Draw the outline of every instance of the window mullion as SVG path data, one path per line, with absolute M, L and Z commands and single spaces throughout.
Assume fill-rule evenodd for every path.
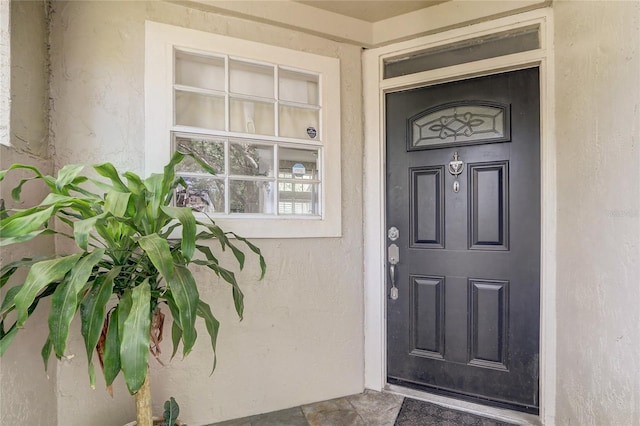
M 225 131 L 230 132 L 230 99 L 229 95 L 230 87 L 230 81 L 229 60 L 228 54 L 225 58 Z
M 230 170 L 229 163 L 229 141 L 227 138 L 224 142 L 225 173 L 224 182 L 225 194 L 224 192 L 225 202 L 225 213 L 227 216 L 230 212 L 230 189 L 229 174 Z
M 274 145 L 274 193 L 273 197 L 274 207 L 274 213 L 277 217 L 279 214 L 279 177 L 280 173 L 279 168 L 279 146 L 276 142 Z
M 276 138 L 280 136 L 279 119 L 279 67 L 275 65 L 274 70 L 274 97 L 275 101 L 274 114 L 274 119 L 275 121 L 274 126 Z

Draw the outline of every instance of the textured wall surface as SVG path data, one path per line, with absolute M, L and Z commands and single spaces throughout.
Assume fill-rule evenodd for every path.
M 48 29 L 47 5 L 45 1 L 11 1 L 11 100 L 10 119 L 11 145 L 16 149 L 42 157 L 47 157 L 48 125 L 48 53 L 47 49 Z
M 167 368 L 152 363 L 152 383 L 156 412 L 168 396 L 176 396 L 181 406 L 182 417 L 188 424 L 200 424 L 258 413 L 359 392 L 363 389 L 362 181 L 362 107 L 360 49 L 312 36 L 162 2 L 54 2 L 51 42 L 52 67 L 51 94 L 54 104 L 52 112 L 52 136 L 56 151 L 56 168 L 71 162 L 110 162 L 141 173 L 144 162 L 144 23 L 146 19 L 339 58 L 341 62 L 342 159 L 350 166 L 342 168 L 343 237 L 339 238 L 257 240 L 264 252 L 269 268 L 265 281 L 256 283 L 258 272 L 254 264 L 240 275 L 245 293 L 245 318 L 240 324 L 233 311 L 230 289 L 205 270 L 197 271 L 202 296 L 209 302 L 222 324 L 218 344 L 218 366 L 213 376 L 209 377 L 212 361 L 204 327 L 200 333 L 202 339 L 185 361 L 176 358 Z M 77 357 L 58 364 L 59 425 L 113 425 L 133 419 L 133 406 L 121 381 L 115 388 L 116 400 L 111 400 L 99 384 L 95 392 L 88 389 L 86 362 L 79 335 L 75 334 L 68 351 Z M 168 356 L 172 345 L 167 341 L 164 349 Z
M 12 146 L 0 146 L 0 169 L 4 170 L 15 162 L 35 165 L 46 173 L 51 173 L 51 162 L 47 157 L 48 130 L 47 55 L 46 45 L 47 17 L 45 1 L 14 2 L 10 4 L 11 22 L 11 93 L 11 134 L 9 140 Z M 44 370 L 40 352 L 47 336 L 47 309 L 45 304 L 30 318 L 0 361 L 0 423 L 4 425 L 14 424 L 31 425 L 56 425 L 56 371 L 54 362 L 49 363 L 49 380 Z M 9 208 L 26 208 L 38 203 L 44 198 L 43 186 L 36 184 L 26 185 L 22 193 L 22 201 L 18 203 L 11 201 L 10 191 L 21 179 L 32 174 L 19 172 L 9 175 L 0 185 L 0 196 Z M 53 240 L 49 238 L 40 238 L 16 248 L 12 246 L 0 249 L 0 265 L 24 257 L 50 254 L 54 252 Z M 3 291 L 21 282 L 15 280 L 7 285 Z
M 555 3 L 556 77 L 556 115 L 558 158 L 558 245 L 557 306 L 558 312 L 557 425 L 640 425 L 640 275 L 639 241 L 640 237 L 640 2 L 561 2 Z

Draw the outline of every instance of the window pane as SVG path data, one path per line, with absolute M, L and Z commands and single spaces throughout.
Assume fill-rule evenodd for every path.
M 278 176 L 281 178 L 296 179 L 319 179 L 318 166 L 318 150 L 310 150 L 287 148 L 280 148 L 278 153 L 279 155 L 279 164 L 278 168 L 279 172 Z
M 279 108 L 279 116 L 280 136 L 304 139 L 320 139 L 319 130 L 319 111 L 314 109 L 299 108 L 281 105 Z
M 183 152 L 191 152 L 197 155 L 214 168 L 217 174 L 224 174 L 225 170 L 224 165 L 224 140 L 220 139 L 210 139 L 198 137 L 174 136 L 174 149 Z M 195 160 L 190 157 L 185 157 L 176 167 L 177 172 L 206 173 Z
M 225 90 L 225 63 L 224 58 L 213 57 L 209 57 L 177 51 L 175 63 L 175 83 L 199 88 L 223 91 Z
M 256 176 L 260 176 L 273 177 L 273 146 L 269 145 L 264 145 L 249 143 L 237 143 L 229 143 L 229 173 L 233 175 Z
M 455 44 L 439 47 L 416 53 L 411 56 L 407 56 L 385 59 L 384 64 L 384 79 L 407 75 L 420 72 L 501 56 L 538 49 L 540 45 L 538 27 L 519 29 L 514 32 L 508 32 L 497 34 L 493 34 L 487 37 L 468 40 Z
M 280 69 L 279 72 L 279 99 L 285 101 L 301 103 L 313 105 L 319 105 L 318 84 L 318 76 L 304 73 Z
M 189 207 L 196 211 L 208 213 L 224 213 L 224 181 L 212 178 L 193 177 L 189 176 L 183 176 L 188 186 L 186 189 L 180 186 L 176 192 L 176 207 Z
M 319 192 L 319 185 L 315 184 L 284 182 L 279 182 L 279 193 L 278 212 L 282 215 L 292 214 L 299 215 L 317 215 L 319 210 L 318 196 Z
M 257 102 L 232 98 L 230 101 L 230 130 L 236 132 L 265 135 L 274 135 L 275 131 L 274 124 L 275 120 L 274 105 L 271 103 Z
M 176 125 L 181 125 L 197 127 L 216 130 L 224 130 L 225 126 L 225 104 L 224 97 L 218 96 L 212 96 L 176 90 L 175 93 L 175 117 Z
M 230 60 L 230 92 L 237 94 L 242 94 L 274 99 L 274 70 L 273 66 L 253 64 L 236 60 Z
M 230 180 L 229 188 L 230 208 L 230 213 L 250 213 L 273 214 L 274 210 L 273 205 L 273 193 L 272 188 L 274 184 L 268 181 L 252 181 Z

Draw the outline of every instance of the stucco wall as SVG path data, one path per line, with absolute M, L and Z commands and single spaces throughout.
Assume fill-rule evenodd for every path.
M 246 295 L 244 321 L 238 322 L 230 302 L 230 289 L 206 271 L 197 270 L 197 279 L 203 282 L 200 293 L 212 306 L 222 324 L 218 344 L 218 365 L 213 377 L 208 376 L 212 362 L 205 336 L 186 360 L 175 359 L 168 368 L 154 365 L 151 378 L 156 410 L 168 396 L 176 396 L 181 406 L 182 418 L 189 424 L 200 424 L 258 413 L 359 392 L 363 389 L 362 180 L 362 129 L 360 49 L 313 36 L 161 2 L 54 2 L 51 42 L 52 81 L 51 94 L 55 106 L 51 113 L 53 142 L 56 150 L 56 168 L 70 162 L 109 162 L 142 173 L 144 158 L 144 24 L 145 19 L 341 58 L 342 159 L 342 183 L 343 234 L 341 238 L 257 240 L 264 252 L 269 268 L 265 281 L 257 283 L 258 270 L 253 266 L 240 275 Z M 58 364 L 59 425 L 109 425 L 124 423 L 133 417 L 133 406 L 121 381 L 116 388 L 116 400 L 112 401 L 99 383 L 95 391 L 89 391 L 83 350 L 77 333 L 68 349 L 76 358 Z M 171 344 L 167 341 L 164 350 L 169 354 Z
M 5 169 L 15 162 L 35 165 L 46 173 L 51 173 L 51 161 L 47 158 L 48 126 L 47 60 L 46 37 L 48 27 L 46 5 L 44 1 L 20 2 L 13 1 L 10 6 L 11 37 L 10 76 L 2 75 L 1 79 L 10 78 L 11 86 L 10 96 L 11 100 L 10 135 L 0 147 L 0 169 Z M 47 309 L 44 303 L 39 310 L 30 318 L 0 361 L 0 420 L 1 424 L 56 425 L 56 371 L 54 363 L 50 363 L 49 380 L 45 373 L 40 351 L 47 337 Z M 0 185 L 0 198 L 5 200 L 7 207 L 27 208 L 39 202 L 44 198 L 43 185 L 26 185 L 22 193 L 22 202 L 16 203 L 11 200 L 10 191 L 21 179 L 31 173 L 15 173 L 7 177 Z M 24 257 L 50 254 L 54 252 L 54 244 L 50 238 L 41 238 L 17 247 L 5 247 L 0 250 L 0 265 Z M 8 284 L 4 290 L 20 283 L 18 279 Z
M 554 3 L 555 19 L 556 102 L 558 202 L 557 334 L 558 338 L 557 377 L 557 425 L 640 425 L 640 295 L 640 225 L 640 2 L 574 2 L 560 1 Z
M 47 157 L 48 127 L 48 62 L 47 58 L 48 22 L 47 1 L 11 1 L 11 100 L 10 119 L 11 145 L 18 150 L 28 152 L 40 157 Z

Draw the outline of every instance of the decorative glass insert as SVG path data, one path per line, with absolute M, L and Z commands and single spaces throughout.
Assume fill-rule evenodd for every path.
M 412 117 L 409 121 L 411 136 L 409 150 L 432 148 L 452 144 L 465 144 L 509 141 L 510 137 L 509 114 L 509 106 L 479 101 L 443 105 L 430 109 L 416 116 Z

